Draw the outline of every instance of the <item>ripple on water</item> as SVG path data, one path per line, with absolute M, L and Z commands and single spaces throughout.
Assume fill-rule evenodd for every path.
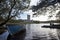
M 29 29 L 27 27 L 28 31 L 26 32 L 29 32 L 28 38 L 30 34 L 30 39 L 32 37 L 33 40 L 49 40 L 49 39 L 53 40 L 51 39 L 55 40 L 59 39 L 57 37 L 56 29 L 44 28 L 40 27 L 43 25 L 50 25 L 48 24 L 30 24 L 30 28 L 28 25 Z

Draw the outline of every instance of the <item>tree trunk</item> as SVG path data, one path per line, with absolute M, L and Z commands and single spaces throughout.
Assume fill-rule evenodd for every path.
M 5 22 L 0 23 L 0 26 L 2 26 L 8 22 L 12 17 L 10 17 L 11 15 L 12 10 L 14 7 L 16 3 L 16 1 L 14 0 L 14 3 L 12 7 L 11 5 L 11 8 L 9 12 L 9 16 L 8 14 L 7 18 L 8 16 L 7 20 L 3 21 Z

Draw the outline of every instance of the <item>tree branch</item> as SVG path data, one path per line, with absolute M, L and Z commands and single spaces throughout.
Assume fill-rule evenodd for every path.
M 5 22 L 0 23 L 0 26 L 2 26 L 8 22 L 11 18 L 10 17 L 12 10 L 14 7 L 16 3 L 16 1 L 14 0 L 14 3 L 9 12 L 9 14 L 7 20 L 3 21 Z

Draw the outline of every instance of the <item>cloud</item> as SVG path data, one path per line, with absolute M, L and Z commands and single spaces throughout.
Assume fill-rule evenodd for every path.
M 31 0 L 30 5 L 31 6 L 35 5 L 35 7 L 40 0 Z

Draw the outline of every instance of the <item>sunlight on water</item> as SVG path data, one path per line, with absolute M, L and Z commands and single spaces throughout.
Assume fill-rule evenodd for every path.
M 48 24 L 27 24 L 26 27 L 26 32 L 27 30 L 25 39 L 27 40 L 36 39 L 40 39 L 38 40 L 42 39 L 40 40 L 46 40 L 53 39 L 53 38 L 58 40 L 58 36 L 56 30 L 56 29 L 44 28 L 40 27 L 44 25 L 50 25 Z

